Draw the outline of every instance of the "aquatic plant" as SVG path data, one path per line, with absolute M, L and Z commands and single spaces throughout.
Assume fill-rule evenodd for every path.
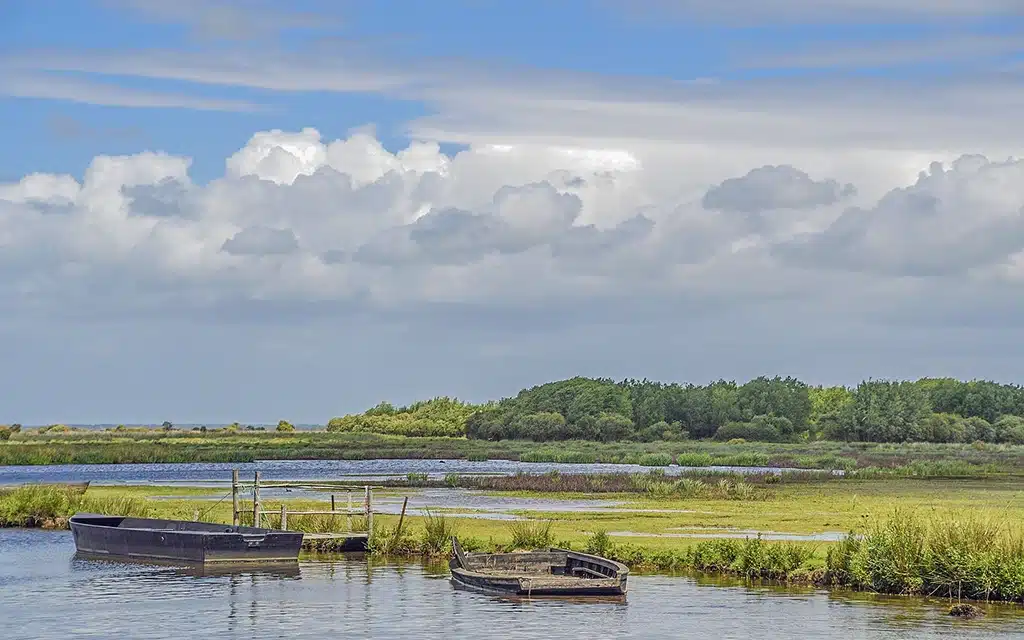
M 668 466 L 672 464 L 672 456 L 665 453 L 650 453 L 640 456 L 639 463 L 641 466 L 660 467 Z
M 525 549 L 529 550 L 547 548 L 551 546 L 553 540 L 552 527 L 552 522 L 548 520 L 541 521 L 519 520 L 510 522 L 506 525 L 511 537 L 510 548 L 515 549 Z
M 450 544 L 453 537 L 457 536 L 458 528 L 455 522 L 446 518 L 444 514 L 435 515 L 427 509 L 423 532 L 421 552 L 425 555 L 438 555 L 447 552 L 450 548 Z
M 972 516 L 956 519 L 947 516 L 927 518 L 896 510 L 887 521 L 876 524 L 863 534 L 852 532 L 838 545 L 829 550 L 826 558 L 827 580 L 833 584 L 883 593 L 936 595 L 958 599 L 995 600 L 1024 602 L 1024 531 L 1019 526 L 983 520 Z

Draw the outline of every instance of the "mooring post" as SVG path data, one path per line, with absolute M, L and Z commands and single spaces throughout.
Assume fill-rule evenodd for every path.
M 260 499 L 260 471 L 255 471 L 254 477 L 253 496 L 253 527 L 261 527 L 262 523 L 262 517 Z
M 372 492 L 369 486 L 367 484 L 364 488 L 365 492 L 364 507 L 365 516 L 367 520 L 367 531 L 369 535 L 372 535 L 373 525 L 372 496 Z
M 280 508 L 280 530 L 287 530 L 287 508 L 285 504 L 282 504 Z
M 235 468 L 232 472 L 232 495 L 233 513 L 232 524 L 237 527 L 240 523 L 239 492 L 239 471 Z
M 396 530 L 396 535 L 395 533 L 396 541 L 400 534 L 406 511 L 408 500 L 407 495 L 404 499 L 399 521 Z
M 347 531 L 352 532 L 352 510 L 353 508 L 352 491 L 349 487 L 348 494 L 347 522 Z

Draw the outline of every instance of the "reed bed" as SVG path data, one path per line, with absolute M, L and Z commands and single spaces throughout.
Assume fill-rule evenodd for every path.
M 1006 523 L 970 515 L 962 517 L 923 517 L 916 514 L 896 511 L 887 521 L 875 525 L 862 534 L 852 532 L 827 554 L 827 581 L 831 584 L 889 594 L 928 595 L 990 601 L 1024 602 L 1024 530 L 1019 523 Z
M 141 517 L 147 517 L 150 511 L 148 504 L 144 498 L 128 495 L 99 498 L 80 494 L 69 488 L 50 486 L 27 486 L 0 492 L 0 527 L 35 527 L 53 529 L 66 528 L 68 519 L 76 512 L 88 512 Z
M 925 472 L 953 477 L 978 476 L 995 472 L 1024 471 L 1024 446 L 1004 444 L 966 444 L 809 442 L 790 444 L 746 442 L 680 441 L 643 443 L 567 441 L 554 445 L 524 441 L 493 442 L 452 437 L 408 437 L 367 433 L 304 431 L 293 432 L 220 430 L 198 431 L 150 429 L 146 430 L 103 431 L 89 430 L 41 433 L 28 429 L 10 435 L 10 441 L 0 442 L 0 465 L 86 464 L 186 462 L 250 462 L 262 459 L 386 459 L 390 458 L 494 460 L 500 459 L 533 462 L 662 464 L 666 455 L 671 458 L 668 462 L 690 467 L 723 466 L 752 467 L 771 466 L 820 469 L 906 469 L 895 473 L 921 474 L 921 469 L 914 469 L 912 464 L 949 463 L 948 467 L 933 466 Z

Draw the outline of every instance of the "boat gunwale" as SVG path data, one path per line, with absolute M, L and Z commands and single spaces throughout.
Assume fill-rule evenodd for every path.
M 467 578 L 496 585 L 503 584 L 520 592 L 531 592 L 539 590 L 551 594 L 584 590 L 618 589 L 624 594 L 629 573 L 629 567 L 617 561 L 591 554 L 553 547 L 544 550 L 521 552 L 486 554 L 464 554 L 456 538 L 452 538 L 454 555 L 449 561 L 449 569 L 454 581 L 468 588 L 490 593 L 509 593 L 501 588 L 485 586 L 466 581 Z M 566 558 L 573 557 L 577 559 L 603 565 L 616 571 L 615 575 L 602 578 L 591 578 L 560 576 L 566 578 L 562 584 L 551 584 L 534 587 L 530 584 L 531 578 L 542 578 L 549 574 L 537 574 L 523 573 L 508 575 L 499 575 L 470 568 L 467 563 L 470 557 L 516 557 L 521 558 L 550 556 L 552 554 L 564 554 Z
M 70 526 L 122 531 L 155 532 L 194 536 L 234 536 L 257 535 L 274 535 L 303 536 L 303 532 L 252 527 L 245 527 L 216 523 L 212 523 L 197 521 L 158 519 L 152 518 L 140 518 L 132 516 L 117 516 L 89 513 L 77 513 L 68 520 Z M 136 526 L 122 527 L 118 525 L 126 519 L 177 524 L 201 524 L 214 525 L 233 528 L 233 530 L 223 531 L 215 531 L 199 529 L 173 529 L 153 527 L 140 527 Z M 110 525 L 97 522 L 84 522 L 79 518 L 123 518 L 117 525 Z

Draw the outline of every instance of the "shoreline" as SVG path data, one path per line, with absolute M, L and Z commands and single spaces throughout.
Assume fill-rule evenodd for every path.
M 446 556 L 446 541 L 455 532 L 468 550 L 492 551 L 557 545 L 599 553 L 642 571 L 702 571 L 710 575 L 773 580 L 789 586 L 839 587 L 894 594 L 930 593 L 949 581 L 936 577 L 940 569 L 971 585 L 983 585 L 987 575 L 1003 587 L 989 588 L 987 599 L 1024 604 L 1024 560 L 1024 550 L 1012 544 L 1023 532 L 1018 524 L 1024 517 L 1024 482 L 901 480 L 779 484 L 763 487 L 767 495 L 735 495 L 714 487 L 695 493 L 612 493 L 436 488 L 425 494 L 410 487 L 388 487 L 375 499 L 381 504 L 404 495 L 417 505 L 404 519 L 404 530 L 398 531 L 399 517 L 383 510 L 374 516 L 373 553 L 398 558 Z M 79 498 L 41 487 L 0 491 L 0 522 L 61 528 L 72 511 L 83 510 L 177 519 L 230 522 L 230 501 L 217 500 L 224 490 L 167 486 L 132 487 L 93 485 Z M 283 503 L 290 509 L 323 508 L 329 489 L 321 496 L 289 497 L 283 494 L 264 496 L 266 527 L 278 527 L 274 510 Z M 835 540 L 773 541 L 751 535 L 741 539 L 728 530 L 810 535 L 826 531 L 854 532 Z M 289 517 L 289 529 L 313 533 L 343 528 L 345 517 Z M 894 564 L 901 550 L 918 544 L 923 550 L 912 580 Z M 31 520 L 10 521 L 11 503 L 24 512 L 36 510 Z M 620 501 L 610 512 L 587 503 L 595 499 Z M 703 531 L 700 537 L 685 538 L 663 535 L 685 529 Z M 486 516 L 497 512 L 518 516 L 515 520 Z M 4 500 L 14 492 L 21 492 L 19 500 Z M 568 498 L 577 501 L 571 506 L 556 502 Z M 982 587 L 959 587 L 963 594 Z M 950 568 L 948 559 L 962 563 Z

